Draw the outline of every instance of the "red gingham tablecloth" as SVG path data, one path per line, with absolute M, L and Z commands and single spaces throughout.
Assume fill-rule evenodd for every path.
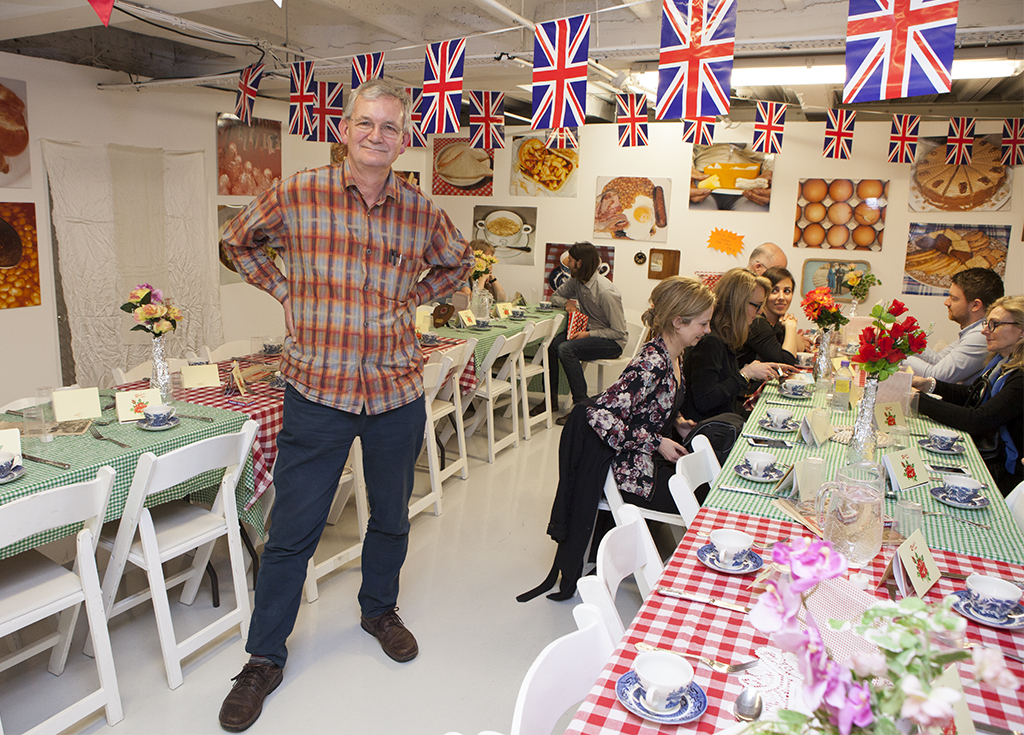
M 475 360 L 472 358 L 468 360 L 465 368 L 459 378 L 460 391 L 463 396 L 470 394 L 475 390 L 477 382 Z M 438 336 L 438 341 L 436 344 L 428 345 L 421 343 L 420 345 L 424 361 L 428 361 L 431 353 L 445 351 L 459 344 L 463 344 L 466 340 L 454 338 Z
M 768 638 L 750 626 L 745 614 L 694 602 L 665 597 L 654 593 L 644 604 L 568 728 L 566 733 L 712 733 L 735 724 L 731 709 L 742 688 L 737 677 L 715 672 L 695 664 L 695 681 L 708 693 L 708 711 L 697 721 L 684 726 L 662 726 L 644 720 L 625 709 L 616 698 L 614 688 L 619 677 L 630 670 L 637 653 L 633 644 L 643 641 L 655 646 L 696 653 L 726 662 L 748 661 L 759 647 L 769 645 Z M 755 575 L 735 576 L 720 574 L 702 565 L 696 558 L 696 550 L 708 541 L 696 535 L 724 527 L 738 528 L 754 536 L 758 545 L 765 546 L 807 531 L 797 524 L 741 514 L 736 512 L 705 508 L 700 512 L 667 565 L 659 584 L 751 607 L 757 600 L 749 587 Z M 973 720 L 1018 730 L 1024 722 L 1024 695 L 980 684 L 964 687 Z M 1024 580 L 1024 566 L 937 551 L 935 557 L 941 571 L 961 573 L 977 572 Z M 967 640 L 993 646 L 1024 657 L 1024 633 L 995 630 L 967 621 Z M 924 599 L 934 601 L 964 586 L 963 582 L 942 578 Z M 894 550 L 886 547 L 866 571 L 877 584 Z M 1019 678 L 1024 678 L 1024 665 L 1007 660 L 1008 667 Z M 885 588 L 874 591 L 877 597 L 887 599 Z M 960 667 L 970 668 L 969 660 Z

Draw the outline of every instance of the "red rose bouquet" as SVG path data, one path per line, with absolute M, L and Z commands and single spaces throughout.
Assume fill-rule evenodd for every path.
M 821 329 L 837 328 L 846 324 L 849 320 L 842 314 L 839 306 L 836 302 L 829 287 L 823 286 L 812 290 L 806 294 L 801 303 L 804 312 L 808 319 L 813 322 Z
M 900 322 L 897 318 L 907 312 L 906 306 L 898 300 L 893 300 L 887 307 L 882 304 L 875 305 L 870 314 L 873 320 L 873 326 L 866 327 L 861 333 L 859 351 L 852 361 L 860 364 L 862 370 L 882 381 L 898 371 L 899 364 L 908 356 L 923 352 L 927 344 L 926 336 L 914 317 L 909 316 Z

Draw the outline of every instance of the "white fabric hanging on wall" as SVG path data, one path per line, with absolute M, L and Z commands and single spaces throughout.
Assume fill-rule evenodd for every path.
M 58 263 L 66 299 L 78 384 L 86 386 L 110 386 L 112 366 L 128 369 L 150 359 L 151 337 L 143 332 L 129 332 L 136 322 L 119 308 L 135 285 L 146 282 L 162 290 L 185 315 L 169 340 L 168 357 L 183 357 L 186 352 L 199 352 L 203 344 L 220 344 L 223 340 L 217 272 L 216 230 L 210 208 L 210 188 L 206 178 L 205 154 L 201 151 L 179 153 L 112 145 L 88 145 L 42 140 L 42 150 L 52 198 L 52 218 L 58 245 Z

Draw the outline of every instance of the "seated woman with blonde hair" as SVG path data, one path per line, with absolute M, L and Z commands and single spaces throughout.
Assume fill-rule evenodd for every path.
M 478 278 L 475 285 L 480 289 L 488 291 L 494 299 L 494 303 L 499 303 L 507 301 L 505 290 L 492 273 L 486 273 Z M 475 254 L 481 254 L 494 257 L 495 251 L 494 247 L 484 239 L 474 239 L 469 243 Z M 457 292 L 468 297 L 472 295 L 474 283 L 471 279 L 467 284 Z

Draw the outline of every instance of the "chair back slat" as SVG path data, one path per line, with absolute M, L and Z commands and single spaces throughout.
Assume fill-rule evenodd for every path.
M 115 473 L 112 467 L 100 467 L 94 480 L 63 486 L 40 492 L 0 505 L 0 546 L 8 546 L 45 531 L 84 522 L 96 537 L 105 515 Z

